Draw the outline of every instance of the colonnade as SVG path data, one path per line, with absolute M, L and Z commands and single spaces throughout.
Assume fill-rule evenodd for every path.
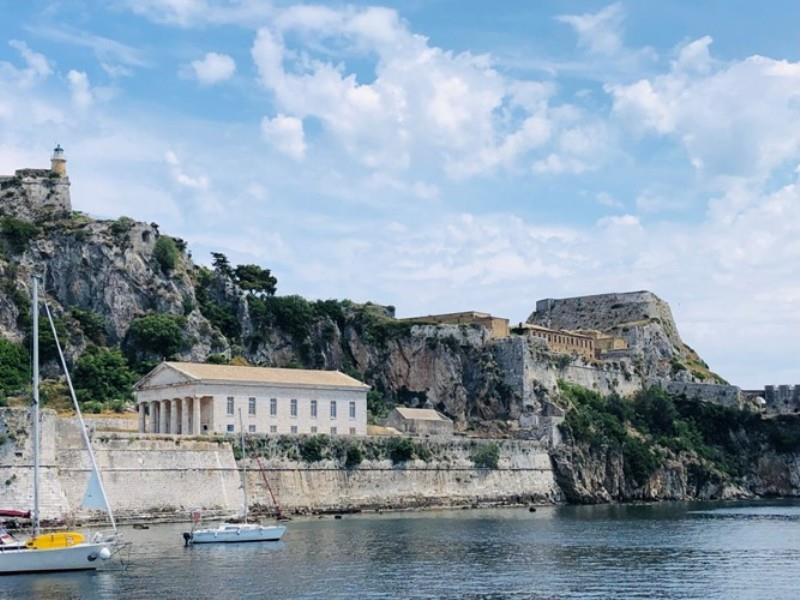
M 202 426 L 202 397 L 186 397 L 178 398 L 140 402 L 138 406 L 139 412 L 139 433 L 155 433 L 193 435 L 200 435 Z

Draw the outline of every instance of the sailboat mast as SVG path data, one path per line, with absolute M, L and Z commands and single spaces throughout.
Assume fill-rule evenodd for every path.
M 38 318 L 39 309 L 38 298 L 38 277 L 34 275 L 32 279 L 32 328 L 33 332 L 32 339 L 32 386 L 33 396 L 32 419 L 32 439 L 34 463 L 33 492 L 33 530 L 35 535 L 40 534 L 40 517 L 39 502 L 40 440 L 39 421 L 40 417 L 39 394 L 39 351 Z
M 248 513 L 248 503 L 247 482 L 246 457 L 245 442 L 243 421 L 241 408 L 239 408 L 240 433 L 240 437 L 242 460 L 243 497 L 244 501 L 243 510 L 244 508 L 244 522 L 247 523 Z

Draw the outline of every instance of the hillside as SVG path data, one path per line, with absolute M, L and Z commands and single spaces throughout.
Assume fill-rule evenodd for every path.
M 371 384 L 370 411 L 378 418 L 396 403 L 433 406 L 453 418 L 458 429 L 476 428 L 501 432 L 519 429 L 530 415 L 549 413 L 551 404 L 559 405 L 559 380 L 567 380 L 607 393 L 631 394 L 654 375 L 673 375 L 675 364 L 689 357 L 665 304 L 656 304 L 661 316 L 626 312 L 624 321 L 577 322 L 566 317 L 569 311 L 552 309 L 546 320 L 564 327 L 588 326 L 619 330 L 639 353 L 598 362 L 552 353 L 540 340 L 517 335 L 496 339 L 481 325 L 414 323 L 394 319 L 394 308 L 339 300 L 310 301 L 300 297 L 276 295 L 278 282 L 269 270 L 256 265 L 231 265 L 222 254 L 215 254 L 212 268 L 195 265 L 185 242 L 161 232 L 157 226 L 122 218 L 98 221 L 71 209 L 68 180 L 45 170 L 24 170 L 0 179 L 0 334 L 10 376 L 4 381 L 2 392 L 10 397 L 23 392 L 27 380 L 19 357 L 25 355 L 30 324 L 29 281 L 34 268 L 42 274 L 47 301 L 52 305 L 82 399 L 93 410 L 121 405 L 130 398 L 130 383 L 161 359 L 247 363 L 269 366 L 299 366 L 345 371 Z M 45 376 L 58 377 L 50 333 L 43 332 L 42 349 Z M 53 382 L 49 394 L 56 406 L 63 389 Z

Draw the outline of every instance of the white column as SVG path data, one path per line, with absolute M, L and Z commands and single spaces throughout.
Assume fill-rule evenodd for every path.
M 158 433 L 162 434 L 166 433 L 168 428 L 167 415 L 167 403 L 170 401 L 163 400 L 158 402 L 159 429 Z
M 146 432 L 146 421 L 145 416 L 146 408 L 146 404 L 142 402 L 137 404 L 138 414 L 138 430 L 141 434 Z
M 149 401 L 149 422 L 148 433 L 158 433 L 158 403 L 155 401 Z
M 178 433 L 178 410 L 177 405 L 178 401 L 177 399 L 173 399 L 169 401 L 170 405 L 170 426 L 169 430 L 170 434 L 174 434 Z
M 201 435 L 201 399 L 195 396 L 192 400 L 193 405 L 192 422 L 193 435 Z
M 184 435 L 190 435 L 189 416 L 189 409 L 190 399 L 186 398 L 182 398 L 180 401 L 181 411 L 180 410 L 181 420 L 180 433 Z

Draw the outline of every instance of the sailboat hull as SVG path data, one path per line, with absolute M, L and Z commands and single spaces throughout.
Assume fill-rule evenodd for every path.
M 0 550 L 0 574 L 11 574 L 56 571 L 68 571 L 95 570 L 111 556 L 111 551 L 108 544 L 102 543 L 85 543 L 64 548 L 42 549 L 26 549 Z
M 218 528 L 212 529 L 195 530 L 191 535 L 191 543 L 195 544 L 210 543 L 230 543 L 253 542 L 279 541 L 282 537 L 287 527 L 279 525 L 271 526 L 264 526 L 249 524 L 239 526 L 224 524 Z

